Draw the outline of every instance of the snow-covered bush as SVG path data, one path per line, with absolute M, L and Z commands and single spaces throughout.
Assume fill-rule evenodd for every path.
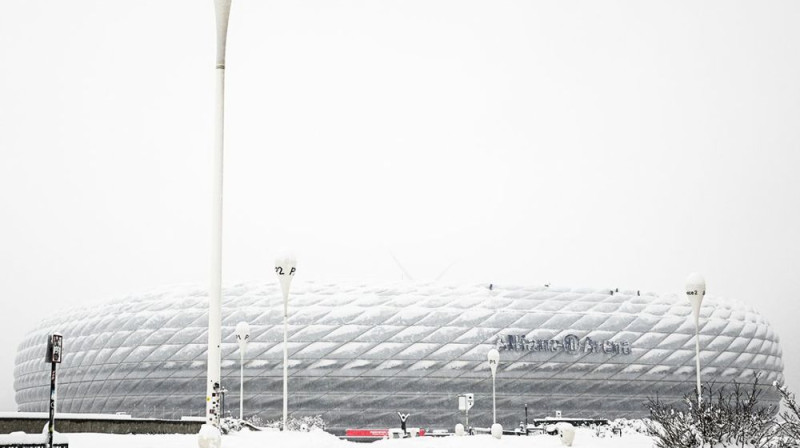
M 648 430 L 648 426 L 649 419 L 634 419 L 630 420 L 624 419 L 618 419 L 614 421 L 614 424 L 619 424 L 623 429 L 623 434 L 649 434 Z
M 320 414 L 315 416 L 291 417 L 287 418 L 287 429 L 290 431 L 300 431 L 325 430 L 325 423 Z M 279 419 L 266 422 L 259 426 L 277 428 L 281 428 L 283 423 L 282 419 Z
M 649 435 L 647 420 L 618 418 L 612 421 L 608 424 L 592 425 L 590 427 L 594 432 L 594 436 L 600 438 L 608 438 L 618 436 L 634 434 L 640 434 Z
M 264 421 L 263 420 L 260 416 L 256 414 L 246 419 L 246 421 L 253 425 L 253 426 L 260 427 L 264 427 L 265 425 Z
M 651 417 L 647 427 L 658 448 L 744 447 L 766 448 L 779 446 L 779 428 L 774 418 L 776 410 L 773 406 L 759 406 L 758 400 L 762 392 L 757 375 L 750 388 L 734 382 L 733 390 L 727 392 L 724 387 L 716 391 L 713 384 L 707 385 L 704 399 L 699 403 L 696 393 L 684 396 L 683 405 L 677 408 L 662 403 L 658 397 L 649 399 L 648 405 Z
M 242 428 L 242 420 L 235 418 L 228 417 L 221 420 L 220 425 L 220 429 L 223 434 L 226 434 L 230 432 L 239 432 Z
M 784 410 L 781 414 L 781 422 L 779 423 L 781 435 L 783 440 L 780 448 L 800 448 L 800 408 L 797 403 L 795 395 L 789 392 L 784 385 L 775 383 L 774 385 L 778 390 L 782 397 Z

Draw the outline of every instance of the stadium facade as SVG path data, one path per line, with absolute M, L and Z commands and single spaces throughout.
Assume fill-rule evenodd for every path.
M 501 357 L 497 375 L 497 421 L 511 427 L 521 421 L 526 403 L 532 418 L 559 412 L 568 417 L 645 417 L 648 396 L 675 402 L 694 390 L 695 370 L 694 324 L 687 299 L 679 294 L 659 295 L 629 291 L 488 285 L 454 286 L 435 284 L 322 284 L 297 282 L 290 298 L 289 339 L 289 411 L 293 416 L 320 415 L 332 427 L 396 426 L 397 411 L 411 412 L 411 425 L 450 427 L 464 416 L 458 410 L 458 394 L 475 393 L 475 405 L 469 413 L 472 425 L 491 424 L 491 377 L 487 362 L 488 349 L 498 347 Z M 64 355 L 59 374 L 59 412 L 129 413 L 135 416 L 168 417 L 202 414 L 204 409 L 207 333 L 207 294 L 202 288 L 173 287 L 56 315 L 28 334 L 18 348 L 15 364 L 15 392 L 19 411 L 46 411 L 49 401 L 49 366 L 44 361 L 47 335 L 57 330 L 64 335 Z M 245 358 L 245 416 L 258 414 L 263 420 L 278 419 L 282 411 L 282 300 L 278 285 L 254 283 L 225 287 L 223 305 L 223 385 L 227 390 L 227 410 L 238 415 L 240 354 L 233 330 L 239 321 L 248 321 L 252 331 Z M 783 380 L 780 340 L 760 314 L 740 303 L 707 296 L 701 312 L 701 361 L 703 378 L 719 386 L 750 382 L 760 372 L 762 385 Z M 761 401 L 777 405 L 779 398 L 767 387 Z

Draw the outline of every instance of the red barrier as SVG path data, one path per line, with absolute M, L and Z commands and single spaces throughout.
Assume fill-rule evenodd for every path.
M 388 437 L 388 429 L 346 429 L 346 437 Z
M 389 429 L 346 429 L 345 437 L 360 437 L 377 438 L 381 438 L 388 437 L 389 433 Z M 425 429 L 419 428 L 419 436 L 425 436 Z

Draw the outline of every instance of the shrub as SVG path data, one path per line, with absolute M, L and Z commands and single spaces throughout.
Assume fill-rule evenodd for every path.
M 299 431 L 303 430 L 307 431 L 319 429 L 324 431 L 325 427 L 325 423 L 320 414 L 315 416 L 308 416 L 296 417 L 292 416 L 288 418 L 286 426 L 289 431 Z M 282 419 L 275 419 L 277 420 L 268 421 L 263 424 L 264 427 L 282 428 Z
M 716 391 L 713 383 L 706 386 L 707 396 L 698 403 L 697 393 L 685 395 L 681 406 L 677 408 L 664 403 L 657 398 L 648 400 L 651 419 L 648 423 L 648 429 L 658 448 L 744 447 L 764 448 L 778 446 L 780 430 L 774 418 L 776 411 L 774 406 L 759 406 L 758 400 L 763 391 L 757 374 L 751 387 L 744 388 L 741 384 L 734 382 L 732 391 L 726 391 L 724 387 Z
M 781 448 L 796 448 L 800 447 L 800 409 L 797 404 L 795 395 L 789 392 L 787 388 L 783 385 L 775 383 L 775 385 L 782 397 L 784 409 L 780 416 L 780 421 L 779 425 L 780 431 L 782 437 Z

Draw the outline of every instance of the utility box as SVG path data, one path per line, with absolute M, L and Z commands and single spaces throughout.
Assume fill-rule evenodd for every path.
M 474 406 L 474 394 L 467 394 L 463 395 L 458 396 L 459 410 L 460 411 L 466 412 Z

